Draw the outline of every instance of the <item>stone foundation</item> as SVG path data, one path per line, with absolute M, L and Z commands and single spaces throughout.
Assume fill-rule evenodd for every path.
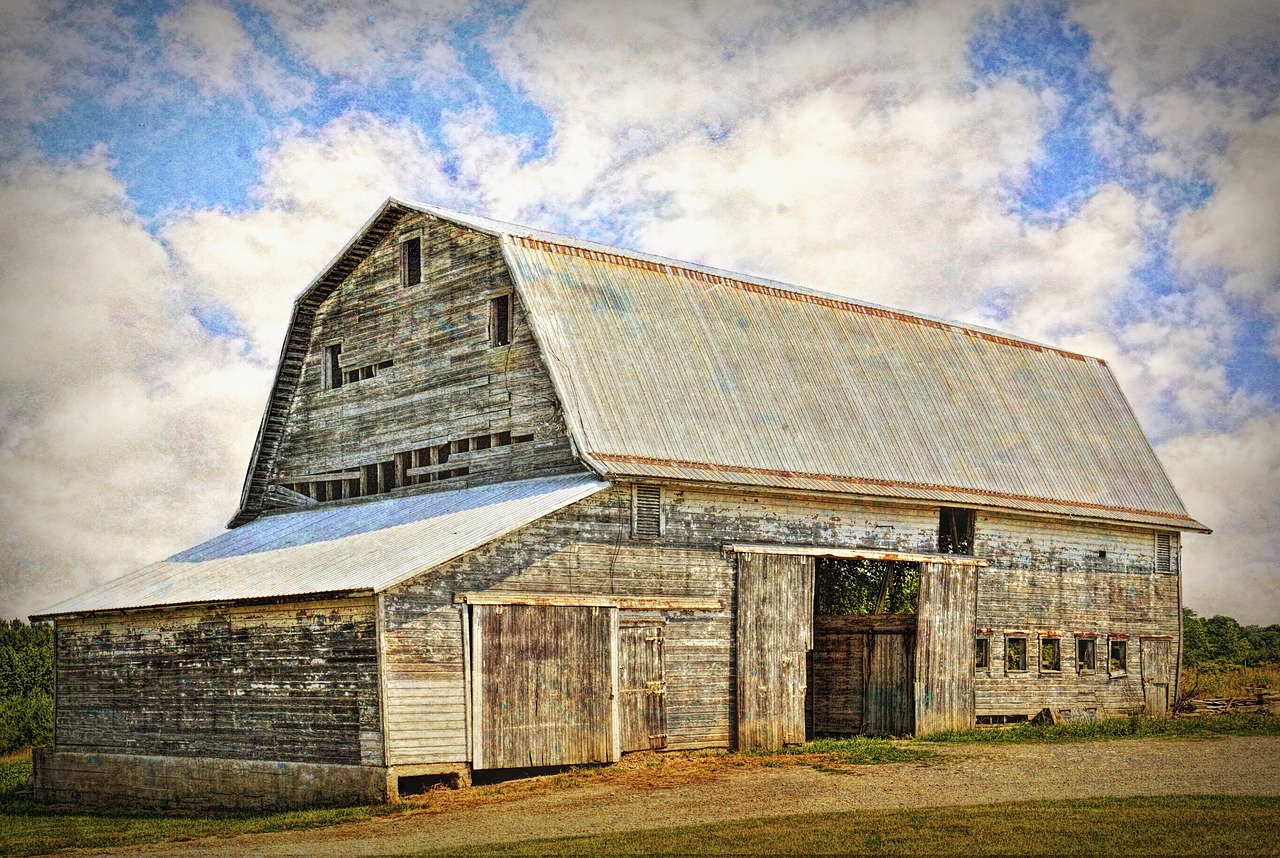
M 104 809 L 211 810 L 246 810 L 259 811 L 381 803 L 396 797 L 388 794 L 388 769 L 381 767 L 273 761 L 260 761 L 73 752 L 47 747 L 33 749 L 35 797 L 48 802 Z

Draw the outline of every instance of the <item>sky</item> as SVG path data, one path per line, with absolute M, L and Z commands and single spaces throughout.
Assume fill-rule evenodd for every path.
M 1184 603 L 1203 615 L 1228 614 L 1245 623 L 1280 623 L 1280 4 L 1274 0 L 1130 0 L 1126 2 L 623 0 L 564 2 L 213 0 L 0 0 L 0 617 L 20 617 L 220 533 L 235 509 L 294 298 L 390 195 L 990 327 L 1108 360 L 1191 515 L 1215 532 L 1184 537 Z

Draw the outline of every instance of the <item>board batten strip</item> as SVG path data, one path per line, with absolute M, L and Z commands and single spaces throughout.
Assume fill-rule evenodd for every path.
M 390 764 L 390 753 L 389 749 L 390 735 L 388 728 L 388 705 L 386 655 L 386 626 L 383 612 L 386 607 L 386 597 L 381 594 L 375 597 L 374 608 L 375 626 L 377 645 L 378 689 L 378 703 L 381 728 L 381 765 L 386 766 Z
M 616 607 L 608 608 L 610 615 L 610 637 L 611 641 L 610 662 L 611 679 L 610 708 L 612 758 L 615 762 L 621 758 L 622 752 L 621 732 L 619 647 L 620 641 L 620 614 Z
M 472 674 L 472 640 L 471 613 L 470 606 L 464 604 L 459 607 L 462 634 L 464 691 L 466 734 L 465 741 L 469 761 L 474 750 L 474 704 L 472 696 L 474 685 Z
M 470 711 L 472 715 L 472 720 L 470 732 L 472 737 L 471 756 L 473 769 L 483 769 L 486 762 L 483 755 L 482 724 L 483 702 L 481 698 L 483 691 L 483 676 L 479 674 L 481 670 L 484 643 L 478 618 L 468 612 L 471 624 L 469 637 L 471 641 L 471 665 L 472 669 Z

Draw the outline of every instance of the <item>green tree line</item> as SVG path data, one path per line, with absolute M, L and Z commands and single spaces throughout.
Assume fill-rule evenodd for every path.
M 53 730 L 53 629 L 47 624 L 28 625 L 25 621 L 15 619 L 7 623 L 0 621 L 0 753 L 6 753 L 20 747 L 52 744 Z
M 1188 667 L 1201 667 L 1209 665 L 1237 665 L 1251 667 L 1269 664 L 1280 665 L 1280 624 L 1265 626 L 1251 625 L 1243 626 L 1233 618 L 1219 615 L 1208 618 L 1199 617 L 1192 609 L 1183 608 L 1183 664 Z

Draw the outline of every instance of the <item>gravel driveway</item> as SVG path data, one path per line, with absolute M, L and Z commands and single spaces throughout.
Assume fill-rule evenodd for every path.
M 805 765 L 772 766 L 731 756 L 713 759 L 684 755 L 630 755 L 621 763 L 558 789 L 538 780 L 507 784 L 499 795 L 493 787 L 434 794 L 394 816 L 343 826 L 172 844 L 127 851 L 133 854 L 225 856 L 354 856 L 395 855 L 456 846 L 803 813 L 980 804 L 1019 800 L 1178 794 L 1280 795 L 1280 737 L 1228 737 L 1214 740 L 1135 740 L 1053 745 L 1009 745 L 939 746 L 944 758 L 931 764 L 905 763 L 857 767 L 841 772 L 822 771 Z

